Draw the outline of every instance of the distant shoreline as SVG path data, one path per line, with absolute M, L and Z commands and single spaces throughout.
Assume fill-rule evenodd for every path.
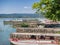
M 44 18 L 44 16 L 40 14 L 41 15 L 37 14 L 0 14 L 0 18 Z

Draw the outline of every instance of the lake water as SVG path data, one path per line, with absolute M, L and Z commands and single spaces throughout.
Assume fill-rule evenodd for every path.
M 0 45 L 10 45 L 9 42 L 10 44 L 9 39 L 10 33 L 15 32 L 16 32 L 16 29 L 14 27 L 13 29 L 11 25 L 4 25 L 4 22 L 2 21 L 7 20 L 11 20 L 13 18 L 0 18 Z

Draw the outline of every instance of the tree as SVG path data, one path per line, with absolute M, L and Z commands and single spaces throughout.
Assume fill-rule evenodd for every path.
M 36 13 L 41 13 L 47 18 L 56 22 L 56 21 L 60 21 L 60 0 L 40 0 L 39 2 L 35 2 L 32 7 L 35 11 L 36 9 Z

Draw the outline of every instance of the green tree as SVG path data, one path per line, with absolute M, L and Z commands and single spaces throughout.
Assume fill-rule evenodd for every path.
M 32 7 L 32 10 L 33 8 L 36 12 L 37 13 L 41 13 L 47 18 L 56 22 L 56 21 L 60 21 L 60 0 L 40 0 L 39 2 L 35 2 Z

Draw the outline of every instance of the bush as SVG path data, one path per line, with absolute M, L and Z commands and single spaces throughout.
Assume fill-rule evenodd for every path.
M 25 23 L 23 23 L 22 22 L 21 27 L 29 27 L 29 25 Z

